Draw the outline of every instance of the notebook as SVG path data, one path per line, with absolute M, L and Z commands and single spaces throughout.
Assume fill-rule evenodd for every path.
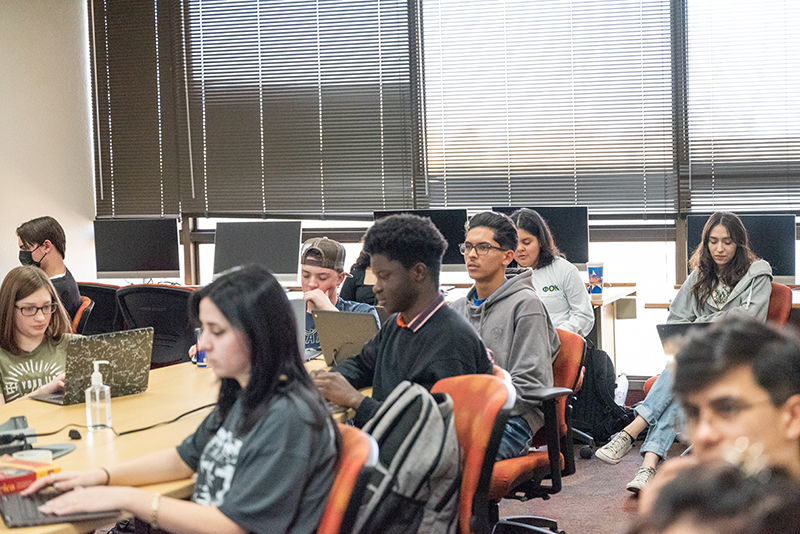
M 364 313 L 318 310 L 312 312 L 320 343 L 320 347 L 327 365 L 331 366 L 341 363 L 350 357 L 359 353 L 362 347 L 378 333 L 378 325 L 376 319 L 372 314 Z
M 85 402 L 85 391 L 91 384 L 91 375 L 93 371 L 93 360 L 108 360 L 110 365 L 100 365 L 104 384 L 110 385 L 112 397 L 116 397 L 140 393 L 146 390 L 148 385 L 153 339 L 153 327 L 145 328 L 81 337 L 74 337 L 69 340 L 66 355 L 65 384 L 63 393 L 47 394 L 32 396 L 33 399 L 60 405 L 71 405 Z
M 703 329 L 714 323 L 672 323 L 670 324 L 662 324 L 656 325 L 657 329 L 662 345 L 664 352 L 667 356 L 674 356 L 681 349 L 685 336 L 691 331 Z
M 48 491 L 28 496 L 23 496 L 18 493 L 0 496 L 0 512 L 7 528 L 12 528 L 36 526 L 86 520 L 106 519 L 110 522 L 116 519 L 120 514 L 120 510 L 110 510 L 76 513 L 60 515 L 46 514 L 39 511 L 38 507 L 60 494 L 52 491 Z

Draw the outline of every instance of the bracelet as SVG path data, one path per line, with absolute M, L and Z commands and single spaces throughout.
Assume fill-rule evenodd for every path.
M 104 467 L 100 467 L 101 470 L 105 472 L 106 476 L 107 477 L 105 483 L 102 485 L 108 486 L 110 483 L 110 472 Z
M 151 503 L 151 515 L 150 524 L 152 529 L 157 530 L 158 528 L 158 518 L 160 507 L 161 493 L 154 493 Z

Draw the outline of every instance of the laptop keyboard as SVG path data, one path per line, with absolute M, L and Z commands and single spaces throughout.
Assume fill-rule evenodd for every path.
M 0 511 L 7 528 L 34 526 L 94 519 L 114 519 L 119 516 L 120 510 L 110 510 L 59 515 L 45 514 L 39 511 L 38 507 L 60 494 L 53 492 L 47 492 L 24 496 L 18 493 L 0 496 Z

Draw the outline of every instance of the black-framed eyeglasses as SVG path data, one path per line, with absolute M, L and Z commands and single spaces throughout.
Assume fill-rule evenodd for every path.
M 21 314 L 26 317 L 33 317 L 40 311 L 46 316 L 50 315 L 56 311 L 58 307 L 58 303 L 52 303 L 41 307 L 31 306 L 26 306 L 22 307 L 16 306 L 15 307 L 20 310 Z
M 478 255 L 484 255 L 488 254 L 490 250 L 495 249 L 502 251 L 509 250 L 498 247 L 485 242 L 479 243 L 475 245 L 467 242 L 459 245 L 459 250 L 461 254 L 466 256 L 474 249 Z

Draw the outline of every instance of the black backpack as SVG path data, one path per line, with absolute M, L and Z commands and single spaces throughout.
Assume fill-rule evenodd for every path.
M 582 386 L 575 398 L 572 415 L 573 427 L 592 436 L 596 444 L 603 444 L 609 441 L 610 437 L 631 422 L 635 416 L 631 410 L 626 410 L 615 403 L 614 399 L 616 375 L 612 361 L 605 351 L 591 347 L 587 349 L 585 372 Z

